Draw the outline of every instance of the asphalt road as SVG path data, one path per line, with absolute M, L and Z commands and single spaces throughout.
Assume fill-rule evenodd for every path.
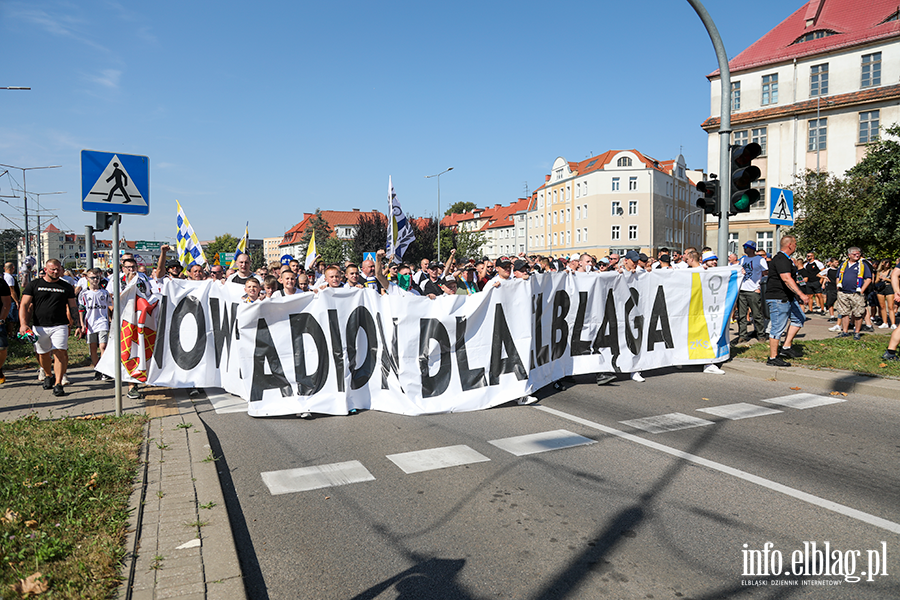
M 217 413 L 208 401 L 198 407 L 213 443 L 250 598 L 451 598 L 455 599 L 648 598 L 900 598 L 900 445 L 897 401 L 860 395 L 834 396 L 824 389 L 790 389 L 787 384 L 736 375 L 714 376 L 687 367 L 647 373 L 644 384 L 625 379 L 601 388 L 581 377 L 563 393 L 539 393 L 540 403 L 529 406 L 509 405 L 481 412 L 411 417 L 372 412 L 343 417 L 252 419 L 244 413 Z M 804 567 L 804 550 L 821 549 L 828 541 L 830 577 L 818 573 L 826 566 L 811 559 Z M 285 486 L 313 486 L 321 480 L 345 484 L 286 492 Z M 782 576 L 765 576 L 757 558 L 777 570 L 780 556 Z

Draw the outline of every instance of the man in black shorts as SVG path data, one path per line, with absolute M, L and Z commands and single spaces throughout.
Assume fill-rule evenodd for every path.
M 12 304 L 12 296 L 10 287 L 3 278 L 0 278 L 0 386 L 5 382 L 5 376 L 2 370 L 7 357 L 8 339 L 8 334 L 6 324 L 6 320 L 9 315 Z
M 65 396 L 62 382 L 68 365 L 68 339 L 70 326 L 76 328 L 76 336 L 80 334 L 80 327 L 75 326 L 78 321 L 78 310 L 73 286 L 59 278 L 62 268 L 59 259 L 50 259 L 45 264 L 44 275 L 31 281 L 23 290 L 21 307 L 19 313 L 20 333 L 24 334 L 33 321 L 33 331 L 38 337 L 35 347 L 39 363 L 45 374 L 43 385 L 45 389 L 52 389 L 55 396 Z

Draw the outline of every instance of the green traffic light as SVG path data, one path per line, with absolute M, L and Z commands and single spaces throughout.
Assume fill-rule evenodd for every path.
M 751 203 L 749 197 L 746 193 L 741 195 L 741 196 L 734 204 L 735 209 L 742 211 L 748 211 Z

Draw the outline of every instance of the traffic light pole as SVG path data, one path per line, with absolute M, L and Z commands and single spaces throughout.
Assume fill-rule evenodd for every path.
M 687 0 L 698 15 L 706 28 L 715 50 L 720 70 L 721 96 L 719 139 L 720 161 L 719 178 L 724 188 L 731 179 L 730 168 L 730 157 L 731 125 L 730 121 L 731 105 L 731 91 L 730 72 L 727 55 L 721 38 L 711 17 L 699 0 Z M 721 211 L 719 218 L 717 253 L 721 260 L 728 256 L 728 205 L 720 206 Z M 728 192 L 723 190 L 720 194 L 720 204 L 725 204 Z

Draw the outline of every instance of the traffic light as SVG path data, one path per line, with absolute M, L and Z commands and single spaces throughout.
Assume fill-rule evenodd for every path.
M 104 231 L 110 228 L 113 224 L 116 216 L 118 219 L 118 223 L 121 223 L 121 215 L 116 215 L 108 213 L 96 213 L 96 224 L 93 231 Z
M 720 196 L 720 185 L 718 180 L 712 179 L 707 181 L 702 181 L 696 184 L 696 188 L 701 194 L 697 201 L 697 206 L 704 209 L 706 214 L 711 214 L 716 216 L 720 216 L 720 206 L 719 202 Z
M 751 164 L 753 159 L 757 158 L 762 152 L 761 146 L 755 142 L 745 145 L 731 146 L 731 187 L 729 195 L 729 215 L 749 212 L 751 206 L 760 199 L 760 192 L 756 189 L 751 189 L 751 184 L 761 176 L 761 170 L 756 166 Z

